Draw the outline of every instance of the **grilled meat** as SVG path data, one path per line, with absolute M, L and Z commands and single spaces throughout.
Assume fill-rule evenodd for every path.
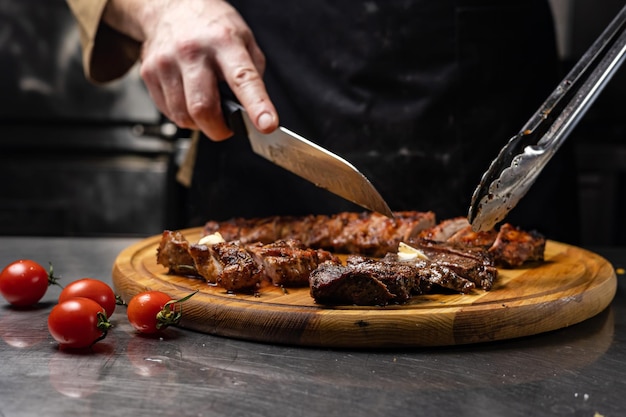
M 352 274 L 372 277 L 384 283 L 390 293 L 394 295 L 394 302 L 402 303 L 407 301 L 415 291 L 419 291 L 419 278 L 417 268 L 413 265 L 400 263 L 382 262 L 357 255 L 354 255 L 347 258 L 346 265 L 352 270 Z
M 265 245 L 260 243 L 247 245 L 245 249 L 252 254 L 257 264 L 261 266 L 266 277 L 275 285 L 288 287 L 303 286 L 308 285 L 308 276 L 319 264 L 328 261 L 335 263 L 340 263 L 339 259 L 327 251 L 321 250 L 317 250 L 305 247 L 301 242 L 293 239 L 281 240 Z
M 308 247 L 320 248 L 338 253 L 353 253 L 382 258 L 386 253 L 396 251 L 399 243 L 417 235 L 423 230 L 435 226 L 435 215 L 431 212 L 402 211 L 394 213 L 394 219 L 375 213 L 365 212 L 361 213 L 345 212 L 333 215 L 289 216 L 278 216 L 254 219 L 234 219 L 223 222 L 208 221 L 203 228 L 203 234 L 220 233 L 226 241 L 239 240 L 243 243 L 261 242 L 266 244 L 282 239 L 296 239 Z
M 451 219 L 445 220 L 434 226 L 419 233 L 417 238 L 437 242 L 457 243 L 461 248 L 479 247 L 486 248 L 492 256 L 495 264 L 505 268 L 517 268 L 527 262 L 543 261 L 546 241 L 545 237 L 534 231 L 529 232 L 522 230 L 507 223 L 503 224 L 499 229 L 482 232 L 474 232 L 465 216 Z M 412 239 L 414 244 L 417 240 Z
M 449 239 L 459 231 L 469 226 L 468 220 L 464 217 L 455 217 L 457 218 L 446 219 L 427 229 L 422 230 L 417 237 L 423 239 L 443 242 Z
M 346 266 L 334 264 L 324 263 L 312 272 L 309 278 L 310 290 L 311 295 L 318 304 L 386 305 L 392 303 L 400 304 L 405 303 L 410 299 L 412 295 L 431 292 L 436 288 L 442 288 L 463 293 L 471 292 L 475 288 L 475 284 L 469 280 L 459 275 L 447 266 L 421 259 L 411 260 L 402 260 L 395 254 L 390 253 L 380 260 L 375 260 L 356 255 L 347 257 Z
M 446 219 L 436 225 L 433 212 L 395 212 L 393 220 L 375 213 L 344 212 L 335 215 L 281 216 L 253 219 L 234 219 L 223 222 L 207 222 L 203 230 L 204 236 L 219 232 L 226 242 L 206 244 L 191 244 L 178 232 L 164 231 L 157 255 L 157 262 L 167 267 L 170 273 L 198 276 L 229 291 L 251 291 L 266 281 L 278 286 L 292 287 L 309 285 L 311 295 L 320 304 L 382 305 L 407 302 L 412 295 L 444 290 L 468 294 L 476 288 L 489 291 L 497 278 L 497 266 L 518 267 L 529 261 L 543 260 L 546 239 L 538 233 L 524 231 L 508 224 L 487 232 L 474 232 L 465 217 Z M 402 241 L 418 251 L 420 256 L 400 256 L 397 249 Z M 344 266 L 330 251 L 337 253 L 351 253 Z
M 519 267 L 527 262 L 544 260 L 544 253 L 546 240 L 543 236 L 536 232 L 527 232 L 520 229 L 509 224 L 505 224 L 501 226 L 494 242 L 489 249 L 490 252 L 501 266 L 511 268 Z
M 418 288 L 419 282 L 416 269 L 410 265 L 399 263 L 386 263 L 365 258 L 359 256 L 348 260 L 346 266 L 329 263 L 323 263 L 311 273 L 309 279 L 311 296 L 320 304 L 388 305 L 390 302 L 403 303 L 409 299 L 414 288 Z
M 497 237 L 498 231 L 494 229 L 487 231 L 475 232 L 469 223 L 464 227 L 459 229 L 447 239 L 444 241 L 457 243 L 469 247 L 482 247 L 489 248 L 495 241 Z
M 317 303 L 329 305 L 347 305 L 351 304 L 360 305 L 387 305 L 394 297 L 385 284 L 375 277 L 357 274 L 351 274 L 351 269 L 345 266 L 331 263 L 323 263 L 316 270 L 312 272 L 309 278 L 310 284 L 310 293 Z
M 260 242 L 265 244 L 273 242 L 282 238 L 280 231 L 281 223 L 290 221 L 288 217 L 274 216 L 273 217 L 249 219 L 237 218 L 222 222 L 210 221 L 205 224 L 203 230 L 203 235 L 210 235 L 219 232 L 226 241 L 233 241 L 237 240 L 245 244 Z
M 157 262 L 167 268 L 170 273 L 178 274 L 183 270 L 185 275 L 195 275 L 203 278 L 209 283 L 219 285 L 229 291 L 246 291 L 253 290 L 260 285 L 262 281 L 268 281 L 275 285 L 296 286 L 308 285 L 308 279 L 310 272 L 323 262 L 339 263 L 339 259 L 327 251 L 307 248 L 300 242 L 293 240 L 279 241 L 266 245 L 260 243 L 245 245 L 238 241 L 223 242 L 206 245 L 189 243 L 180 232 L 164 231 L 157 252 Z
M 463 277 L 447 266 L 433 262 L 423 264 L 418 270 L 418 274 L 420 279 L 420 293 L 431 293 L 442 289 L 464 294 L 472 292 L 476 286 L 473 282 Z
M 319 248 L 339 253 L 350 253 L 382 258 L 388 253 L 396 251 L 400 242 L 421 239 L 434 242 L 453 242 L 470 247 L 474 246 L 488 248 L 493 255 L 496 264 L 505 267 L 517 267 L 528 261 L 542 260 L 545 247 L 545 238 L 538 233 L 524 231 L 507 224 L 503 225 L 500 229 L 483 232 L 474 232 L 465 217 L 450 218 L 435 224 L 435 214 L 431 212 L 402 211 L 394 213 L 394 220 L 376 213 L 345 212 L 332 215 L 284 216 L 250 219 L 237 218 L 222 222 L 211 221 L 206 223 L 203 230 L 203 234 L 211 234 L 219 231 L 226 241 L 238 240 L 244 243 L 260 242 L 266 244 L 283 239 L 293 239 L 301 241 L 305 247 Z
M 161 241 L 157 251 L 157 263 L 166 267 L 171 274 L 197 276 L 198 275 L 193 258 L 189 252 L 189 243 L 185 238 L 181 232 L 167 230 L 163 232 Z
M 225 242 L 208 245 L 193 244 L 189 246 L 189 251 L 200 276 L 204 278 L 210 283 L 219 285 L 228 291 L 243 291 L 255 289 L 260 283 L 263 277 L 263 269 L 255 260 L 252 256 L 240 243 L 236 242 Z
M 497 276 L 497 269 L 495 266 L 493 257 L 485 248 L 479 247 L 473 247 L 452 242 L 435 242 L 421 239 L 423 240 L 408 241 L 411 246 L 422 251 L 428 258 L 432 262 L 441 266 L 448 268 L 460 276 L 472 282 L 478 287 L 489 292 Z
M 476 288 L 476 284 L 445 264 L 441 264 L 435 261 L 420 259 L 408 260 L 400 259 L 397 254 L 389 253 L 381 261 L 388 264 L 400 264 L 409 265 L 415 268 L 418 281 L 417 286 L 414 292 L 418 294 L 422 294 L 434 292 L 438 289 L 445 289 L 461 293 L 468 293 Z

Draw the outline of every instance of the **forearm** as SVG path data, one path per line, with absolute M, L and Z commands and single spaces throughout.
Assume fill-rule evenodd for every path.
M 190 14 L 201 16 L 219 15 L 225 0 L 210 0 L 186 1 L 182 7 L 187 10 L 181 11 L 181 0 L 108 0 L 107 4 L 102 17 L 103 22 L 112 28 L 139 42 L 143 42 L 153 37 L 155 32 L 159 31 L 158 27 L 163 24 L 173 23 L 177 25 L 184 25 Z M 205 23 L 211 23 L 208 19 Z

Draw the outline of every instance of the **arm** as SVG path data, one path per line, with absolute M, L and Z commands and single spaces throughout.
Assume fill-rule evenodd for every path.
M 102 22 L 97 37 L 101 38 L 101 31 L 112 31 L 131 44 L 141 45 L 140 73 L 157 107 L 171 120 L 181 127 L 201 130 L 213 140 L 221 140 L 230 136 L 231 132 L 225 124 L 221 110 L 218 82 L 224 79 L 261 131 L 270 132 L 278 126 L 278 118 L 274 107 L 268 96 L 262 77 L 265 66 L 265 58 L 258 46 L 251 31 L 239 14 L 231 5 L 221 0 L 90 0 L 90 8 L 102 6 Z M 79 9 L 78 4 L 83 3 L 83 9 L 89 8 L 84 0 L 68 0 L 75 11 Z M 95 43 L 94 50 L 105 50 Z M 96 56 L 95 51 L 90 63 L 94 61 Z

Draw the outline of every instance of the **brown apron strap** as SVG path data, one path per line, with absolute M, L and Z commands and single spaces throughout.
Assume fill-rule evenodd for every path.
M 191 135 L 191 142 L 189 148 L 186 153 L 185 158 L 178 171 L 176 178 L 179 183 L 188 188 L 190 188 L 192 183 L 194 167 L 196 158 L 198 143 L 201 136 L 199 130 L 194 130 Z

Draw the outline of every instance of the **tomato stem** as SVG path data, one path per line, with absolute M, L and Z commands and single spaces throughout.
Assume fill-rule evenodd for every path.
M 116 306 L 117 305 L 127 306 L 127 304 L 122 298 L 120 295 L 115 295 Z
M 50 261 L 49 263 L 48 282 L 48 286 L 55 285 L 57 285 L 62 288 L 64 287 L 57 280 L 61 277 L 54 276 L 53 267 L 52 263 Z
M 163 329 L 169 326 L 179 324 L 182 317 L 182 305 L 179 305 L 189 299 L 199 291 L 197 290 L 192 293 L 180 299 L 176 300 L 171 300 L 165 304 L 162 310 L 157 313 L 157 322 L 156 329 Z
M 91 343 L 90 347 L 102 340 L 107 336 L 109 330 L 113 325 L 109 321 L 104 310 L 97 313 L 98 322 L 96 326 L 102 333 L 102 335 Z

